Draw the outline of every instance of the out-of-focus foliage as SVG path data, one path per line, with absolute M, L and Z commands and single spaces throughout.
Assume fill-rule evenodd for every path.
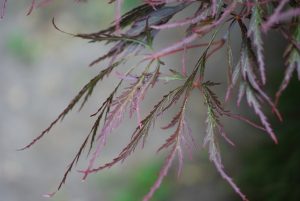
M 27 39 L 21 34 L 17 33 L 10 36 L 9 37 L 6 42 L 6 47 L 9 52 L 16 58 L 19 58 L 21 62 L 30 63 L 32 63 L 36 58 L 38 54 L 38 47 L 36 43 L 33 42 L 35 41 L 30 41 Z

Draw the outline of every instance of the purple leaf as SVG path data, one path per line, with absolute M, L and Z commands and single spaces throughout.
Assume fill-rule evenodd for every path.
M 160 186 L 162 181 L 167 174 L 171 166 L 172 162 L 174 159 L 176 155 L 176 145 L 173 145 L 172 149 L 169 154 L 165 160 L 165 162 L 162 168 L 161 169 L 157 179 L 153 185 L 148 193 L 144 196 L 143 201 L 149 201 L 152 197 L 155 192 Z
M 0 13 L 0 17 L 2 20 L 5 14 L 6 6 L 8 0 L 2 0 L 2 2 L 0 10 L 1 10 Z
M 298 78 L 300 81 L 300 56 L 299 49 L 298 49 L 292 45 L 290 45 L 287 50 L 288 50 L 286 64 L 287 66 L 285 71 L 284 78 L 276 94 L 276 104 L 278 104 L 279 100 L 279 99 L 281 95 L 288 85 L 292 77 L 294 71 L 296 70 L 298 73 Z M 298 25 L 295 30 L 294 33 L 294 38 L 296 43 L 300 43 L 300 26 Z
M 266 83 L 265 66 L 263 51 L 263 43 L 262 41 L 260 27 L 262 22 L 262 18 L 261 13 L 262 11 L 258 4 L 252 7 L 253 10 L 252 15 L 250 21 L 248 32 L 248 36 L 252 36 L 253 38 L 253 40 L 252 41 L 256 49 L 257 57 L 257 59 L 259 67 L 262 83 L 264 84 Z
M 273 140 L 277 145 L 278 141 L 274 132 L 269 123 L 267 118 L 262 111 L 261 105 L 260 104 L 257 100 L 257 99 L 250 88 L 248 86 L 246 89 L 246 93 L 247 101 L 249 105 L 249 106 L 253 107 L 253 108 L 255 112 L 259 117 L 261 121 L 261 122 L 264 126 L 269 134 L 272 140 Z

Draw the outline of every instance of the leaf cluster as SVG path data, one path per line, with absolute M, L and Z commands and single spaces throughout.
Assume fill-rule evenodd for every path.
M 30 147 L 48 133 L 57 122 L 61 120 L 81 101 L 80 109 L 85 105 L 100 81 L 113 72 L 117 74 L 120 79 L 119 83 L 95 113 L 90 116 L 97 118 L 92 127 L 67 169 L 57 190 L 64 184 L 68 175 L 87 147 L 89 158 L 88 167 L 81 171 L 84 179 L 90 174 L 113 166 L 127 159 L 136 149 L 139 144 L 143 148 L 157 117 L 161 116 L 171 108 L 180 104 L 179 111 L 164 129 L 176 129 L 158 149 L 158 151 L 170 149 L 157 179 L 143 200 L 148 201 L 159 187 L 163 179 L 167 174 L 175 157 L 179 158 L 179 174 L 182 168 L 184 147 L 190 153 L 195 144 L 186 118 L 188 102 L 192 93 L 199 92 L 203 98 L 203 103 L 207 109 L 205 146 L 207 145 L 210 159 L 220 174 L 243 200 L 247 198 L 233 181 L 225 172 L 222 162 L 217 134 L 221 135 L 229 144 L 235 145 L 227 136 L 221 120 L 222 116 L 240 120 L 266 132 L 274 142 L 278 142 L 275 134 L 264 110 L 265 105 L 269 106 L 278 119 L 283 120 L 277 108 L 279 97 L 287 87 L 293 72 L 297 71 L 300 80 L 300 2 L 295 0 L 223 0 L 145 0 L 143 4 L 122 15 L 121 10 L 122 0 L 112 0 L 108 3 L 115 3 L 117 9 L 115 19 L 111 27 L 92 33 L 79 33 L 70 35 L 96 43 L 100 42 L 112 46 L 108 52 L 91 62 L 90 67 L 101 63 L 105 60 L 109 60 L 108 66 L 86 84 L 70 102 L 69 104 L 48 127 L 22 150 Z M 286 68 L 283 80 L 275 96 L 275 100 L 264 91 L 268 76 L 266 72 L 267 65 L 264 54 L 264 33 L 267 37 L 271 30 L 279 32 L 288 42 L 288 46 L 285 52 Z M 95 168 L 95 163 L 110 136 L 123 121 L 126 114 L 137 117 L 137 122 L 134 127 L 131 139 L 118 155 L 109 162 Z M 207 67 L 206 63 L 216 52 L 223 48 L 226 43 L 227 55 L 226 59 L 228 83 L 225 101 L 221 101 L 220 96 L 213 91 L 213 87 L 219 84 L 215 81 L 206 80 L 205 71 Z M 150 88 L 157 89 L 162 83 L 179 81 L 181 86 L 175 87 L 158 100 L 154 107 L 143 118 L 141 114 L 141 106 Z M 258 117 L 259 123 L 252 122 L 248 118 L 238 114 L 234 114 L 224 108 L 224 102 L 232 101 L 233 90 L 236 86 L 238 90 L 236 96 L 238 106 L 245 96 L 245 100 Z M 158 51 L 154 46 L 153 42 L 160 31 L 177 28 L 186 30 L 184 36 L 172 44 Z M 181 73 L 172 68 L 169 76 L 161 72 L 161 68 L 166 68 L 167 64 L 163 62 L 163 58 L 178 53 L 182 54 Z M 231 35 L 234 26 L 238 27 L 241 40 L 239 55 L 233 55 L 231 45 Z M 186 66 L 187 52 L 192 49 L 199 50 L 199 57 L 194 66 Z M 128 71 L 120 73 L 115 70 L 119 67 L 128 65 L 125 62 L 136 56 L 142 56 L 135 66 L 129 67 Z M 192 6 L 198 8 L 190 16 L 177 21 L 172 19 L 175 15 Z M 33 0 L 28 14 L 32 12 L 38 4 Z M 209 36 L 209 41 L 205 43 L 198 43 L 205 36 Z M 3 0 L 2 7 L 2 17 L 7 1 Z M 53 24 L 59 31 L 63 31 L 56 26 L 53 19 Z M 224 32 L 219 30 L 226 28 Z M 234 63 L 235 57 L 238 62 Z

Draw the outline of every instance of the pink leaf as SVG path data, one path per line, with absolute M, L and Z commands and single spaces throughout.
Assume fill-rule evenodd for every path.
M 187 25 L 192 24 L 198 23 L 199 21 L 203 20 L 207 17 L 208 13 L 208 10 L 203 10 L 201 13 L 196 16 L 192 18 L 188 18 L 184 20 L 178 21 L 172 23 L 168 23 L 160 25 L 155 25 L 151 26 L 151 28 L 158 29 L 168 29 L 175 28 Z
M 270 29 L 273 24 L 277 23 L 280 19 L 279 17 L 280 13 L 284 7 L 285 4 L 289 2 L 289 0 L 281 0 L 279 4 L 276 8 L 272 15 L 267 19 L 267 21 L 262 24 L 262 28 L 264 32 L 266 32 Z
M 171 166 L 172 162 L 174 159 L 176 155 L 176 145 L 174 145 L 170 153 L 167 157 L 163 166 L 160 171 L 159 175 L 157 179 L 153 185 L 148 193 L 144 196 L 143 201 L 149 201 L 152 197 L 155 192 L 160 186 L 162 181 L 167 174 Z
M 31 5 L 28 11 L 27 15 L 30 15 L 33 10 L 35 6 L 35 0 L 32 0 Z
M 2 0 L 1 10 L 0 15 L 0 17 L 2 20 L 5 14 L 6 5 L 8 0 Z
M 223 178 L 224 179 L 227 181 L 237 194 L 241 197 L 243 201 L 248 201 L 247 197 L 241 192 L 239 188 L 234 182 L 231 177 L 230 177 L 226 174 L 222 165 L 222 164 L 219 163 L 219 161 L 214 159 L 213 162 L 214 163 L 216 168 L 220 174 Z
M 124 0 L 116 0 L 115 15 L 115 21 L 116 31 L 117 35 L 120 34 L 120 27 L 121 13 L 121 9 L 123 1 Z
M 253 107 L 255 112 L 259 117 L 262 123 L 266 129 L 266 130 L 269 134 L 272 140 L 273 140 L 277 145 L 278 141 L 275 134 L 272 129 L 269 122 L 268 122 L 267 118 L 262 111 L 261 106 L 253 94 L 254 93 L 250 90 L 252 89 L 247 88 L 246 91 L 247 100 L 249 105 Z

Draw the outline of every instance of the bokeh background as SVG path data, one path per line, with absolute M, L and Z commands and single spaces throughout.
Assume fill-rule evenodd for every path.
M 54 1 L 50 4 L 33 12 L 30 16 L 26 16 L 26 9 L 31 2 L 27 1 L 9 1 L 5 18 L 0 21 L 0 162 L 0 201 L 38 201 L 47 200 L 41 195 L 55 190 L 67 166 L 92 126 L 93 119 L 88 116 L 94 112 L 113 88 L 116 79 L 107 79 L 99 85 L 87 105 L 81 112 L 73 111 L 43 139 L 29 150 L 15 151 L 37 136 L 58 115 L 85 83 L 89 81 L 103 66 L 99 65 L 92 68 L 87 67 L 92 60 L 105 53 L 108 48 L 99 44 L 91 44 L 55 30 L 51 23 L 52 16 L 56 18 L 56 24 L 67 32 L 78 33 L 87 33 L 100 30 L 108 26 L 113 19 L 114 6 L 102 1 L 94 0 L 79 4 L 72 1 Z M 227 171 L 251 200 L 300 200 L 300 181 L 299 172 L 300 162 L 299 114 L 300 110 L 299 83 L 295 78 L 285 93 L 279 106 L 285 119 L 281 124 L 271 117 L 272 122 L 279 137 L 279 145 L 274 145 L 266 134 L 241 123 L 224 119 L 226 130 L 237 146 L 231 147 L 220 138 L 224 164 Z M 154 154 L 170 133 L 154 128 L 147 145 L 143 151 L 138 151 L 122 164 L 89 177 L 86 182 L 81 182 L 81 176 L 75 171 L 85 167 L 88 161 L 85 154 L 69 176 L 66 184 L 52 200 L 57 201 L 138 201 L 148 192 L 158 173 L 166 152 Z M 191 161 L 186 157 L 182 175 L 177 179 L 176 162 L 155 196 L 154 201 L 224 201 L 239 200 L 225 181 L 220 178 L 213 165 L 209 162 L 206 149 L 201 146 L 205 130 L 205 109 L 198 95 L 194 93 L 194 97 L 189 106 L 188 120 L 199 145 Z M 275 33 L 266 42 L 267 49 L 266 56 L 269 62 L 269 82 L 267 86 L 270 94 L 274 93 L 282 78 L 283 68 L 282 56 L 285 45 L 281 38 Z M 127 121 L 112 136 L 99 161 L 101 164 L 108 161 L 118 153 L 127 142 L 133 129 L 131 121 Z M 209 64 L 208 77 L 224 85 L 226 81 L 224 59 L 225 53 L 221 51 Z M 177 30 L 160 35 L 156 46 L 160 47 L 168 44 L 183 33 Z M 165 91 L 154 91 L 147 101 L 152 106 Z M 126 0 L 123 12 L 137 5 L 140 0 Z M 252 111 L 248 110 L 242 104 L 240 111 L 254 119 Z M 193 51 L 188 59 L 192 66 L 199 53 Z M 233 44 L 235 54 L 239 54 L 239 39 L 234 39 Z M 167 63 L 171 66 L 179 67 L 176 58 L 170 58 Z M 163 125 L 169 121 L 176 111 L 161 119 Z M 217 86 L 215 91 L 224 98 L 224 88 Z M 234 105 L 227 106 L 234 109 Z M 150 109 L 146 107 L 145 112 Z

